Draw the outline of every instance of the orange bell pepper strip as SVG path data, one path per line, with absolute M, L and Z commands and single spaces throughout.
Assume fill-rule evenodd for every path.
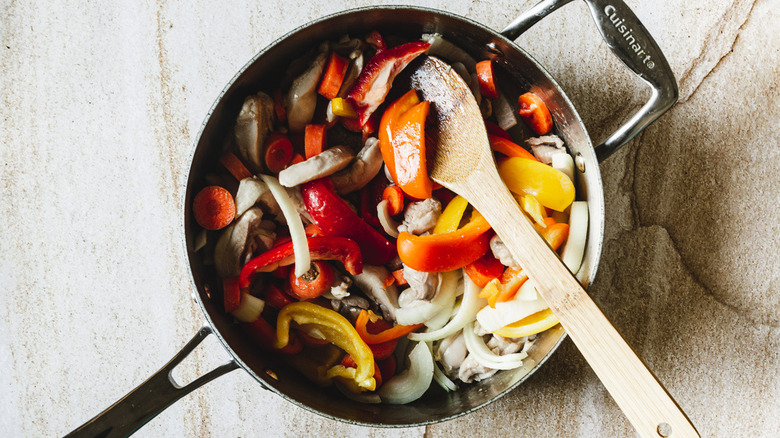
M 508 301 L 512 299 L 517 293 L 519 289 L 528 278 L 521 268 L 508 267 L 500 277 L 489 281 L 477 297 L 488 299 L 489 306 L 495 308 L 495 303 Z
M 494 151 L 510 157 L 517 157 L 530 159 L 535 161 L 539 161 L 532 153 L 508 139 L 496 135 L 488 134 L 491 147 Z
M 487 232 L 491 228 L 487 221 L 476 210 L 472 215 L 470 222 L 460 229 L 449 233 L 418 236 L 405 232 L 400 233 L 397 242 L 398 255 L 403 263 L 413 269 L 426 272 L 444 272 L 461 268 L 477 260 L 489 250 L 489 242 L 491 234 Z
M 355 328 L 363 341 L 370 345 L 385 343 L 402 337 L 424 326 L 422 323 L 413 325 L 396 325 L 392 327 L 375 334 L 370 333 L 368 330 L 367 325 L 369 321 L 369 312 L 362 309 L 355 323 Z
M 425 141 L 425 122 L 431 105 L 427 102 L 420 102 L 416 90 L 411 90 L 388 107 L 380 121 L 379 133 L 380 147 L 386 164 L 394 181 L 408 195 L 417 199 L 425 199 L 432 196 L 433 184 L 428 175 Z

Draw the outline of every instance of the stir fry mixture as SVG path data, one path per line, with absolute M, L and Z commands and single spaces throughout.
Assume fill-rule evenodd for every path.
M 434 381 L 446 391 L 522 366 L 537 334 L 559 323 L 488 222 L 467 201 L 430 180 L 427 168 L 426 121 L 431 108 L 414 89 L 391 88 L 396 77 L 418 56 L 436 56 L 448 61 L 470 87 L 481 109 L 500 173 L 524 213 L 572 272 L 577 273 L 582 260 L 588 225 L 587 203 L 575 200 L 574 163 L 554 129 L 550 111 L 535 93 L 505 97 L 497 83 L 492 60 L 479 61 L 438 34 L 423 35 L 420 41 L 391 41 L 374 31 L 362 37 L 325 42 L 292 64 L 280 86 L 245 98 L 226 148 L 191 205 L 195 220 L 203 229 L 195 242 L 205 264 L 212 264 L 222 284 L 210 286 L 211 298 L 219 301 L 260 349 L 282 356 L 316 385 L 335 385 L 348 397 L 367 403 L 408 403 L 421 397 Z M 533 137 L 515 139 L 506 131 L 535 132 Z

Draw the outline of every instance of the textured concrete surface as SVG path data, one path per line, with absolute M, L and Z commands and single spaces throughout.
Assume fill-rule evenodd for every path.
M 0 432 L 4 437 L 63 435 L 118 399 L 167 361 L 202 324 L 202 315 L 192 300 L 179 231 L 179 206 L 189 153 L 204 115 L 223 86 L 252 55 L 285 32 L 322 15 L 367 3 L 341 0 L 320 1 L 198 2 L 29 2 L 0 1 L 0 146 Z M 780 429 L 780 330 L 779 257 L 780 83 L 780 3 L 776 0 L 668 0 L 661 2 L 628 1 L 666 53 L 680 84 L 681 101 L 665 116 L 602 165 L 607 213 L 605 244 L 599 275 L 590 290 L 596 301 L 679 402 L 704 436 L 778 436 Z M 232 372 L 178 402 L 138 432 L 138 436 L 532 436 L 537 437 L 634 436 L 632 429 L 569 340 L 546 365 L 518 390 L 483 410 L 453 421 L 424 428 L 385 430 L 351 426 L 320 418 L 261 390 L 244 372 Z M 577 2 L 562 9 L 520 38 L 519 43 L 546 66 L 572 98 L 594 139 L 602 138 L 648 95 L 639 82 L 626 72 L 601 41 L 584 4 Z M 500 29 L 533 1 L 423 1 Z M 228 355 L 212 339 L 181 367 L 181 374 L 192 376 L 226 360 Z

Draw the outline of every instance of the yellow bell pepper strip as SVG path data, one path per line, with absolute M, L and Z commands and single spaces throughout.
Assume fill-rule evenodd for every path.
M 468 205 L 468 203 L 462 196 L 457 196 L 449 202 L 437 221 L 432 234 L 442 234 L 456 231 Z
M 515 338 L 528 336 L 540 333 L 558 324 L 558 320 L 549 308 L 528 316 L 516 322 L 503 327 L 492 332 L 504 337 Z
M 545 219 L 547 216 L 545 208 L 532 196 L 527 194 L 525 195 L 516 195 L 517 198 L 521 207 L 534 221 L 537 224 L 546 229 Z
M 575 195 L 574 185 L 564 173 L 548 165 L 535 161 L 523 158 L 513 157 L 502 161 L 498 166 L 499 173 L 507 187 L 514 193 L 531 195 L 544 206 L 557 211 L 563 211 L 573 202 Z
M 290 304 L 281 309 L 277 318 L 277 333 L 276 348 L 284 348 L 290 340 L 290 325 L 293 321 L 300 325 L 308 324 L 317 327 L 326 339 L 352 356 L 357 364 L 357 368 L 347 368 L 342 365 L 335 365 L 327 371 L 326 378 L 341 377 L 352 380 L 361 388 L 365 390 L 374 390 L 376 386 L 374 376 L 374 358 L 371 350 L 348 320 L 338 313 L 313 303 L 303 301 Z
M 355 323 L 355 329 L 363 340 L 368 344 L 379 344 L 391 341 L 402 337 L 424 326 L 423 323 L 412 325 L 396 325 L 392 327 L 375 334 L 370 333 L 368 330 L 367 325 L 369 321 L 369 312 L 362 309 Z
M 477 260 L 489 250 L 489 241 L 492 234 L 487 232 L 491 228 L 487 221 L 475 210 L 470 220 L 464 227 L 451 233 L 416 236 L 406 232 L 400 233 L 397 241 L 398 255 L 403 263 L 413 269 L 425 272 L 445 272 L 461 268 Z

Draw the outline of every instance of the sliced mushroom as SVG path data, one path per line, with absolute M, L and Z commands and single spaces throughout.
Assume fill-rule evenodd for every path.
M 359 152 L 352 163 L 349 167 L 332 175 L 331 179 L 337 192 L 342 195 L 350 193 L 361 188 L 370 182 L 382 169 L 383 159 L 378 138 L 372 137 L 367 138 L 363 147 Z
M 274 117 L 273 100 L 266 93 L 260 92 L 255 95 L 250 96 L 245 99 L 237 119 L 234 132 L 238 152 L 251 172 L 255 173 L 262 171 L 263 167 L 263 146 L 267 135 L 272 130 Z
M 239 219 L 232 224 L 223 231 L 215 247 L 215 267 L 220 277 L 225 278 L 235 277 L 240 274 L 244 253 L 247 245 L 247 241 L 251 231 L 262 222 L 263 211 L 257 207 L 253 207 L 240 216 Z
M 351 61 L 338 94 L 338 97 L 345 98 L 348 94 L 357 79 L 362 71 L 364 64 L 364 57 L 361 50 L 355 50 L 349 54 Z
M 325 43 L 320 49 L 315 58 L 304 72 L 294 80 L 285 98 L 285 104 L 287 111 L 288 124 L 291 132 L 302 132 L 304 128 L 312 119 L 316 105 L 317 99 L 316 89 L 327 59 L 328 53 L 328 49 Z
M 384 266 L 363 265 L 363 273 L 353 276 L 354 284 L 359 288 L 372 300 L 377 303 L 385 319 L 395 322 L 395 312 L 398 307 L 398 293 L 394 284 L 385 287 L 385 279 L 389 276 L 389 272 Z
M 314 156 L 306 160 L 288 167 L 279 173 L 279 180 L 280 184 L 286 187 L 293 187 L 303 183 L 331 175 L 346 167 L 351 162 L 354 157 L 353 153 L 343 146 L 336 146 Z

